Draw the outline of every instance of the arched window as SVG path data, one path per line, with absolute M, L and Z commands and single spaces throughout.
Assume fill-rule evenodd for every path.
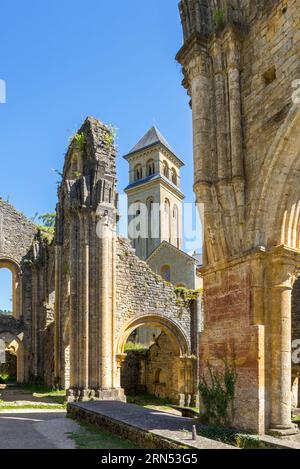
M 177 187 L 178 182 L 177 173 L 174 167 L 173 169 L 172 167 L 171 176 L 172 183 L 176 185 Z
M 179 228 L 179 213 L 178 206 L 175 204 L 173 208 L 173 232 L 174 240 L 176 243 L 176 245 L 179 249 L 180 247 Z
M 151 176 L 155 174 L 155 164 L 154 160 L 149 160 L 147 163 L 147 176 Z
M 164 209 L 165 229 L 165 238 L 170 244 L 171 242 L 171 225 L 170 206 L 170 201 L 167 199 L 165 199 Z
M 167 162 L 165 160 L 163 163 L 163 175 L 167 178 L 169 178 L 169 167 Z
M 5 268 L 0 268 L 0 314 L 13 315 L 13 274 L 9 269 Z
M 152 198 L 150 199 L 148 199 L 147 204 L 148 222 L 148 236 L 149 242 L 154 236 L 152 235 L 154 235 L 153 231 L 154 229 L 153 222 L 154 224 L 153 213 L 153 208 L 154 202 Z
M 134 175 L 135 181 L 137 181 L 141 179 L 142 179 L 143 175 L 142 166 L 139 164 L 138 166 L 137 164 L 134 170 Z
M 169 282 L 171 281 L 171 270 L 169 265 L 164 265 L 161 269 L 161 275 L 163 279 Z

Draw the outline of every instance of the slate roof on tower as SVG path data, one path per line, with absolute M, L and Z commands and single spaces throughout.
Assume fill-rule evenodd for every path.
M 160 144 L 162 145 L 173 154 L 183 167 L 184 163 L 177 155 L 165 138 L 157 128 L 154 125 L 143 137 L 132 149 L 128 154 L 123 157 L 126 159 L 130 158 L 134 154 L 149 148 L 156 145 Z

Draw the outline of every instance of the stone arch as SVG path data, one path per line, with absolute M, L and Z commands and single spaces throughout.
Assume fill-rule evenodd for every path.
M 174 347 L 180 357 L 189 356 L 191 355 L 191 349 L 189 341 L 185 333 L 180 326 L 171 319 L 158 315 L 144 315 L 136 318 L 131 321 L 124 326 L 117 340 L 116 354 L 120 356 L 124 354 L 125 345 L 127 340 L 133 331 L 138 328 L 144 326 L 150 326 L 159 327 L 170 339 Z
M 143 169 L 141 164 L 137 164 L 134 168 L 134 181 L 137 181 L 142 179 L 143 177 Z
M 171 170 L 171 179 L 173 184 L 177 186 L 178 186 L 178 175 L 176 169 L 173 167 Z
M 170 349 L 173 355 L 172 363 L 170 363 L 170 367 L 162 366 L 164 373 L 169 373 L 170 382 L 173 383 L 167 392 L 170 399 L 173 403 L 181 405 L 196 405 L 197 399 L 197 395 L 195 375 L 195 362 L 191 354 L 191 347 L 188 339 L 181 326 L 169 318 L 158 315 L 146 315 L 135 318 L 124 326 L 116 342 L 116 383 L 121 384 L 120 376 L 122 367 L 127 357 L 125 350 L 125 345 L 128 339 L 134 330 L 138 328 L 147 326 L 159 328 L 162 332 L 157 339 L 158 341 L 165 337 L 169 343 Z M 157 395 L 157 389 L 154 390 L 150 383 L 155 384 L 156 388 L 159 383 L 153 383 L 153 378 L 156 371 L 164 362 L 154 351 L 153 362 L 152 359 L 148 362 L 148 383 L 150 392 Z M 157 347 L 156 343 L 149 348 L 149 353 L 153 347 Z M 163 354 L 166 347 L 160 348 L 159 349 Z
M 12 310 L 13 316 L 17 319 L 19 319 L 21 315 L 21 271 L 19 263 L 13 259 L 8 257 L 2 258 L 0 256 L 0 269 L 3 268 L 8 269 L 12 274 Z
M 161 273 L 162 278 L 168 282 L 172 281 L 171 280 L 171 266 L 168 264 L 166 264 L 162 266 L 160 270 L 160 275 Z
M 271 146 L 262 168 L 260 180 L 257 186 L 260 191 L 256 195 L 259 204 L 252 203 L 252 215 L 249 222 L 254 225 L 254 230 L 248 230 L 250 233 L 254 231 L 254 239 L 250 240 L 251 244 L 269 247 L 280 245 L 285 245 L 292 248 L 300 249 L 300 190 L 299 185 L 300 163 L 300 106 L 294 105 Z
M 163 165 L 163 176 L 169 179 L 169 166 L 166 160 L 165 162 L 164 160 Z
M 164 205 L 164 238 L 170 243 L 171 243 L 172 233 L 171 214 L 171 204 L 169 199 L 167 198 L 165 198 Z
M 155 161 L 153 159 L 149 159 L 151 160 L 148 160 L 146 165 L 147 169 L 147 176 L 153 176 L 155 173 Z

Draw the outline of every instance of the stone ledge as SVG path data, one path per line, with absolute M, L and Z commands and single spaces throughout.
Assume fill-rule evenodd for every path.
M 192 441 L 191 436 L 192 425 L 194 424 L 194 420 L 176 416 L 166 413 L 148 409 L 129 404 L 101 401 L 103 402 L 68 404 L 67 410 L 67 414 L 70 418 L 90 424 L 102 430 L 105 430 L 133 442 L 143 449 L 191 449 L 195 450 L 206 449 L 238 449 L 217 441 L 198 436 L 196 441 Z
M 282 439 L 273 437 L 274 436 L 265 435 L 261 436 L 261 435 L 257 438 L 259 438 L 261 446 L 265 448 L 272 449 L 291 449 L 295 450 L 300 449 L 300 440 L 299 438 L 299 442 L 295 442 Z

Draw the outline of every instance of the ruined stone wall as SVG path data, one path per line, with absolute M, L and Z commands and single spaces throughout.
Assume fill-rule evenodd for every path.
M 265 364 L 264 355 L 264 338 L 263 329 L 253 324 L 251 306 L 254 300 L 253 291 L 253 281 L 250 264 L 246 261 L 233 265 L 228 269 L 208 274 L 205 287 L 204 300 L 205 321 L 204 328 L 205 332 L 201 338 L 200 349 L 201 375 L 207 375 L 206 361 L 223 372 L 225 359 L 236 364 L 238 375 L 235 392 L 235 406 L 236 410 L 234 424 L 250 431 L 259 426 L 259 420 L 265 411 L 260 402 L 261 392 L 264 385 L 262 370 Z M 253 408 L 259 408 L 259 415 L 253 415 Z
M 300 108 L 293 101 L 293 81 L 300 76 L 300 12 L 298 0 L 181 0 L 180 7 L 184 36 L 184 45 L 176 57 L 183 67 L 184 77 L 183 84 L 191 97 L 193 116 L 194 140 L 195 189 L 197 201 L 204 204 L 204 254 L 205 328 L 201 338 L 201 370 L 205 371 L 208 359 L 221 371 L 220 349 L 226 350 L 235 344 L 238 378 L 236 400 L 236 426 L 262 433 L 270 428 L 291 428 L 291 335 L 290 324 L 292 280 L 298 267 L 300 251 L 299 227 L 300 223 L 299 158 L 299 134 Z
M 53 308 L 53 283 L 48 276 L 48 271 L 51 265 L 51 252 L 48 248 L 48 243 L 42 238 L 35 225 L 9 204 L 0 199 L 0 266 L 9 268 L 13 275 L 13 310 L 14 318 L 9 319 L 0 316 L 0 328 L 3 333 L 17 334 L 23 352 L 18 354 L 18 378 L 24 381 L 43 380 L 45 370 L 48 370 L 44 360 L 44 349 L 47 345 L 47 340 L 44 336 L 49 309 Z
M 118 336 L 121 332 L 123 327 L 135 319 L 145 315 L 152 316 L 157 316 L 168 319 L 174 322 L 185 337 L 191 348 L 194 346 L 192 335 L 196 332 L 193 328 L 195 321 L 195 314 L 188 304 L 178 298 L 174 291 L 174 286 L 166 282 L 158 275 L 153 272 L 147 264 L 139 259 L 136 255 L 128 240 L 122 238 L 118 238 L 117 247 L 117 266 L 116 270 L 117 276 L 116 282 L 117 288 L 116 295 L 117 309 L 116 320 L 117 318 L 116 331 Z
M 162 333 L 150 348 L 147 357 L 145 369 L 145 380 L 146 388 L 149 394 L 154 395 L 159 398 L 166 399 L 175 404 L 180 404 L 180 400 L 179 396 L 185 391 L 180 388 L 180 378 L 178 375 L 178 358 L 170 340 L 169 339 L 166 334 Z
M 145 384 L 143 381 L 142 371 L 145 367 L 145 363 L 146 359 L 145 355 L 140 353 L 139 351 L 129 351 L 123 364 L 121 370 L 121 386 L 124 390 L 126 396 L 133 396 L 146 393 L 147 391 Z
M 247 31 L 242 42 L 241 57 L 241 85 L 243 124 L 245 152 L 245 170 L 248 183 L 248 199 L 252 199 L 251 194 L 256 192 L 256 183 L 265 157 L 268 152 L 270 145 L 292 106 L 292 95 L 295 90 L 292 87 L 292 82 L 300 77 L 300 37 L 298 33 L 300 24 L 299 4 L 298 0 L 265 1 L 261 8 L 254 9 L 247 14 Z
M 6 258 L 11 259 L 20 264 L 31 249 L 35 235 L 37 234 L 37 227 L 22 214 L 9 204 L 5 202 L 0 198 L 0 258 Z
M 169 338 L 165 333 L 161 333 L 152 346 L 146 351 L 129 351 L 125 361 L 122 366 L 121 375 L 121 384 L 125 391 L 125 394 L 132 396 L 146 393 L 159 398 L 168 400 L 174 404 L 184 404 L 181 397 L 184 393 L 184 389 L 181 388 L 180 369 L 180 361 Z

